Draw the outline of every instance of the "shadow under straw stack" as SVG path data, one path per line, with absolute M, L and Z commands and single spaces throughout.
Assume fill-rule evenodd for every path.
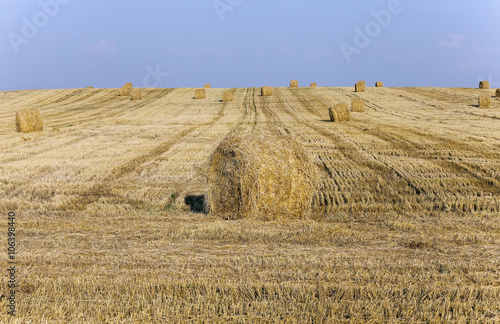
M 346 103 L 339 103 L 329 108 L 329 112 L 330 120 L 333 122 L 350 121 L 351 119 L 351 112 Z
M 226 219 L 235 219 L 248 218 L 264 220 L 291 219 L 304 219 L 310 216 L 313 193 L 316 183 L 316 168 L 302 147 L 292 136 L 282 135 L 273 136 L 253 135 L 244 136 L 233 135 L 223 140 L 210 157 L 208 169 L 207 208 L 211 213 Z
M 35 132 L 39 132 L 43 131 L 43 122 L 41 114 L 39 108 L 28 108 L 20 110 L 16 114 L 16 128 L 17 132 L 28 133 Z

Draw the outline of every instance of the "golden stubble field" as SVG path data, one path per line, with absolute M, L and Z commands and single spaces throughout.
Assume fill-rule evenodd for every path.
M 301 323 L 355 322 L 388 323 L 500 322 L 500 98 L 492 98 L 492 108 L 477 108 L 479 94 L 494 94 L 494 90 L 435 88 L 367 88 L 366 93 L 355 93 L 353 88 L 322 87 L 318 88 L 273 88 L 273 97 L 261 97 L 259 88 L 237 88 L 234 102 L 220 103 L 224 89 L 207 89 L 207 100 L 193 100 L 194 89 L 143 89 L 143 100 L 132 101 L 118 95 L 118 89 L 37 90 L 0 92 L 0 211 L 3 216 L 0 239 L 6 247 L 7 212 L 16 211 L 18 274 L 17 317 L 6 316 L 7 275 L 2 276 L 0 322 L 35 323 Z M 196 211 L 207 185 L 204 172 L 209 156 L 228 134 L 294 134 L 315 163 L 319 175 L 311 219 L 296 221 L 225 220 Z M 15 132 L 15 111 L 29 106 L 41 109 L 45 127 L 43 133 L 21 134 Z M 367 99 L 366 113 L 352 113 L 353 121 L 345 123 L 328 123 L 328 107 L 337 102 L 348 102 L 356 96 Z M 7 269 L 7 251 L 1 253 L 1 270 Z

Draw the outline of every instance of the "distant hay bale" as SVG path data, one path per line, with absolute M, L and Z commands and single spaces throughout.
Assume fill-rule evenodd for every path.
M 93 89 L 95 87 L 91 86 L 89 86 L 85 88 L 89 89 Z
M 479 104 L 478 103 L 479 107 L 487 108 L 491 106 L 491 96 L 489 95 L 480 95 L 478 100 Z
M 481 81 L 479 84 L 479 88 L 482 89 L 490 89 L 490 86 L 489 81 Z
M 234 96 L 234 91 L 230 90 L 223 92 L 223 96 L 222 101 L 225 102 L 230 102 L 234 101 L 235 95 Z
M 310 87 L 313 88 L 317 87 L 317 83 L 315 82 L 314 82 L 310 84 Z
M 261 95 L 264 96 L 272 96 L 272 87 L 268 86 L 265 86 L 261 88 Z
M 291 80 L 290 85 L 291 89 L 292 88 L 298 87 L 298 80 Z
M 130 92 L 131 100 L 142 100 L 142 89 L 136 88 L 135 89 L 131 89 L 131 94 Z
M 316 176 L 316 169 L 305 152 L 302 146 L 290 136 L 233 136 L 224 139 L 210 157 L 208 171 L 207 207 L 210 212 L 226 219 L 232 219 L 251 218 L 265 220 L 288 219 L 299 219 L 306 218 L 310 215 L 313 192 Z
M 133 88 L 127 87 L 129 86 L 125 86 L 120 89 L 120 96 L 128 96 L 126 97 L 130 96 L 131 90 Z
M 361 98 L 352 98 L 351 105 L 351 110 L 354 112 L 365 112 L 366 110 L 366 103 L 365 99 Z
M 363 84 L 361 80 L 360 82 L 356 83 L 355 86 L 355 92 L 365 92 L 365 88 L 366 86 L 364 82 Z
M 205 84 L 204 87 L 205 89 L 210 88 L 211 88 L 211 85 L 209 84 Z
M 329 108 L 329 110 L 330 120 L 334 122 L 349 121 L 351 120 L 351 113 L 349 109 L 347 104 L 343 103 L 339 103 Z
M 195 92 L 195 99 L 206 99 L 206 93 L 205 89 L 196 89 Z
M 500 89 L 497 89 L 496 92 L 496 97 L 500 97 Z
M 375 87 L 384 87 L 384 86 L 383 82 L 376 82 L 375 85 Z
M 43 131 L 43 123 L 40 111 L 38 108 L 27 108 L 21 110 L 16 113 L 16 128 L 17 132 L 28 133 L 35 132 L 39 132 Z
M 134 88 L 133 87 L 132 83 L 125 83 L 124 87 L 126 87 L 130 89 Z

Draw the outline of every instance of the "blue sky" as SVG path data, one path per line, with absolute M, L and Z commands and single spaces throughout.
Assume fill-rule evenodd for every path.
M 46 0 L 28 1 L 0 0 L 0 90 L 95 87 L 114 88 L 131 81 L 135 86 L 176 87 L 199 87 L 209 82 L 214 87 L 288 86 L 290 79 L 298 79 L 301 86 L 315 81 L 320 86 L 352 86 L 357 80 L 366 80 L 369 85 L 380 80 L 388 86 L 476 87 L 480 79 L 490 80 L 492 86 L 500 87 L 500 15 L 500 0 L 488 0 L 475 2 L 462 0 L 449 1 L 411 0 L 334 1 L 330 0 L 299 1 L 289 0 L 197 0 L 176 1 L 156 0 L 135 1 L 95 0 Z

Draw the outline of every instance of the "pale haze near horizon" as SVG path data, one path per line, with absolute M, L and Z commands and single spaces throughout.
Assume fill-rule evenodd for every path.
M 332 1 L 236 0 L 148 1 L 144 2 L 55 0 L 25 1 L 2 0 L 0 19 L 0 90 L 81 88 L 92 85 L 97 88 L 117 88 L 130 81 L 136 86 L 173 87 L 199 87 L 209 82 L 214 87 L 288 86 L 290 79 L 297 79 L 302 87 L 316 81 L 319 86 L 352 86 L 357 80 L 366 80 L 369 85 L 379 80 L 390 86 L 477 87 L 479 80 L 488 80 L 493 87 L 500 87 L 500 43 L 496 35 L 500 29 L 500 1 L 443 1 L 438 3 L 426 0 L 345 1 L 340 3 Z

